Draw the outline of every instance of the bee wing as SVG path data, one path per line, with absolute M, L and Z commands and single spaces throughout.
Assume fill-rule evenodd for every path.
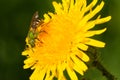
M 36 11 L 33 15 L 30 26 L 31 28 L 36 29 L 36 28 L 38 25 L 40 21 L 38 11 Z

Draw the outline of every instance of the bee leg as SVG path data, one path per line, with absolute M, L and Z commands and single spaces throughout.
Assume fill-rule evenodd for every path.
M 35 39 L 37 40 L 41 43 L 43 43 L 40 39 L 36 38 Z
M 39 34 L 40 33 L 44 33 L 49 34 L 44 30 L 40 30 Z

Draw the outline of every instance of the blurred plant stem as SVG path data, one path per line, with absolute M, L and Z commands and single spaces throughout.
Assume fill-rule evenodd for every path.
M 93 67 L 96 67 L 102 73 L 103 76 L 105 76 L 107 78 L 107 80 L 117 80 L 117 78 L 113 75 L 101 64 L 101 62 L 99 61 L 99 52 L 98 52 L 98 49 L 94 47 L 91 47 L 91 46 L 89 48 L 87 52 L 91 59 L 91 62 L 90 62 L 91 65 L 87 65 L 92 67 L 93 66 Z M 92 65 L 92 66 L 91 66 Z

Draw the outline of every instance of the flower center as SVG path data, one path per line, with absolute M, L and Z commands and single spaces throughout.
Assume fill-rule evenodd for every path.
M 57 23 L 59 22 L 55 19 L 51 20 L 48 24 L 43 25 L 40 33 L 38 37 L 39 41 L 40 40 L 37 44 L 40 44 L 40 46 L 38 46 L 39 52 L 40 56 L 43 56 L 40 58 L 43 58 L 43 62 L 45 60 L 51 62 L 56 63 L 57 60 L 57 62 L 61 61 L 59 62 L 63 61 L 66 61 L 67 59 L 70 55 L 69 53 L 71 53 L 71 49 L 72 37 L 73 33 L 71 28 L 68 28 L 72 26 L 73 25 L 69 25 L 67 24 L 71 24 L 66 21 L 65 22 L 67 23 L 64 23 L 64 21 L 62 22 Z M 49 63 L 47 62 L 46 62 L 47 64 Z

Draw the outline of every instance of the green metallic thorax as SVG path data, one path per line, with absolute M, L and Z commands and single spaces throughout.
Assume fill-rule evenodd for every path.
M 30 46 L 33 47 L 35 46 L 35 40 L 37 37 L 37 32 L 29 31 L 28 36 L 28 44 L 32 45 Z

